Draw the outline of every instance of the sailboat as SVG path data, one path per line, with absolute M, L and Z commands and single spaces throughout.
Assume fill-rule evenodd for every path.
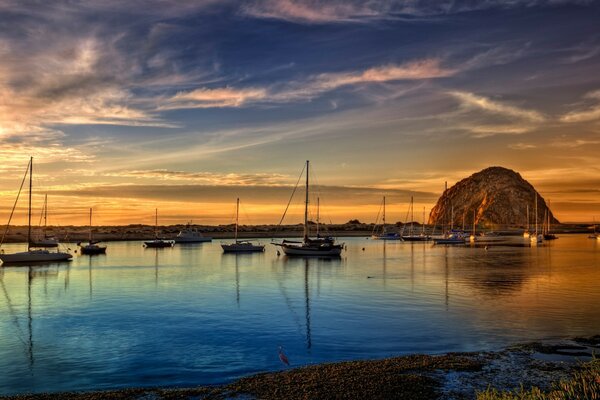
M 263 252 L 265 246 L 259 243 L 255 244 L 250 241 L 246 240 L 238 240 L 239 216 L 239 207 L 240 203 L 239 198 L 237 198 L 236 205 L 236 212 L 235 235 L 235 239 L 233 243 L 222 243 L 221 246 L 225 253 L 242 252 Z
M 394 232 L 387 232 L 386 227 L 386 198 L 387 197 L 383 196 L 383 201 L 382 205 L 383 209 L 382 219 L 381 232 L 376 234 L 377 225 L 374 229 L 371 238 L 375 240 L 400 240 L 401 238 L 399 234 Z
M 465 244 L 466 240 L 464 232 L 460 231 L 455 231 L 453 227 L 454 219 L 454 208 L 452 203 L 451 208 L 451 214 L 450 231 L 444 233 L 442 237 L 438 238 L 434 238 L 434 244 L 439 244 L 452 245 Z
M 28 215 L 28 226 L 27 251 L 8 254 L 0 253 L 0 260 L 4 264 L 19 264 L 35 262 L 50 262 L 67 261 L 72 259 L 72 255 L 64 252 L 51 252 L 45 249 L 34 249 L 31 232 L 32 191 L 33 156 L 31 157 L 28 165 L 29 181 L 29 192 Z M 28 173 L 26 173 L 23 179 L 25 179 Z M 10 219 L 7 226 L 10 224 Z
M 538 202 L 537 195 L 536 193 L 535 202 L 535 234 L 530 236 L 530 240 L 531 244 L 539 244 L 543 242 L 543 235 L 538 233 Z
M 414 214 L 414 201 L 411 195 L 411 200 L 409 208 L 409 211 L 411 215 L 411 220 L 409 228 L 409 234 L 407 235 L 402 234 L 401 238 L 405 241 L 426 241 L 430 238 L 426 236 L 424 231 L 425 221 L 425 208 L 423 211 L 423 219 L 422 232 L 419 234 L 415 234 L 413 230 Z M 404 226 L 403 229 L 404 232 Z
M 550 231 L 551 223 L 551 218 L 549 208 L 547 208 L 546 211 L 546 227 L 545 227 L 543 236 L 544 240 L 556 240 L 557 236 L 556 235 L 551 233 Z
M 155 239 L 150 241 L 146 241 L 144 242 L 144 246 L 148 248 L 160 248 L 173 247 L 174 243 L 174 241 L 170 240 L 166 240 L 159 238 L 158 233 L 158 216 L 157 209 L 155 209 L 155 229 L 154 231 L 155 235 Z
M 43 235 L 37 238 L 32 241 L 32 247 L 44 247 L 42 248 L 58 247 L 59 241 L 53 236 L 47 235 L 47 214 L 48 208 L 47 193 L 45 196 L 44 205 L 42 211 L 42 215 L 44 220 Z
M 275 245 L 280 246 L 285 254 L 289 256 L 322 256 L 326 257 L 339 256 L 344 248 L 344 243 L 338 244 L 335 243 L 335 239 L 330 237 L 318 237 L 312 240 L 309 236 L 308 216 L 309 194 L 309 162 L 307 159 L 306 164 L 306 192 L 304 218 L 304 234 L 303 241 L 296 241 L 284 240 L 280 243 L 272 243 Z
M 523 235 L 524 239 L 529 239 L 531 235 L 530 232 L 530 225 L 529 208 L 529 204 L 527 204 L 526 214 L 527 218 L 527 227 L 524 232 Z
M 92 207 L 89 210 L 90 213 L 89 218 L 89 237 L 88 244 L 79 243 L 81 254 L 91 255 L 102 254 L 106 254 L 106 246 L 102 246 L 98 245 L 99 241 L 93 241 L 92 224 Z

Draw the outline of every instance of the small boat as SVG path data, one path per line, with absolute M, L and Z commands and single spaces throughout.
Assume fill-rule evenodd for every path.
M 430 237 L 425 234 L 425 208 L 423 208 L 423 219 L 421 233 L 419 234 L 413 231 L 414 213 L 414 203 L 412 195 L 410 204 L 409 211 L 411 215 L 411 220 L 409 228 L 409 232 L 407 236 L 402 233 L 401 238 L 404 241 L 414 242 L 417 241 L 427 241 L 431 239 Z M 404 232 L 406 225 L 405 223 L 402 230 Z
M 306 192 L 304 218 L 304 236 L 302 241 L 297 241 L 283 240 L 282 242 L 273 244 L 281 247 L 284 253 L 289 256 L 310 256 L 333 257 L 339 257 L 344 247 L 344 243 L 339 244 L 335 242 L 335 239 L 331 237 L 318 237 L 314 239 L 309 238 L 308 212 L 309 196 L 309 162 L 307 159 L 306 164 Z
M 528 238 L 529 240 L 531 235 L 530 230 L 530 225 L 529 208 L 529 204 L 527 204 L 526 214 L 527 216 L 527 227 L 524 231 L 523 234 L 523 238 L 527 240 Z
M 456 231 L 452 231 L 441 237 L 433 238 L 434 244 L 445 244 L 449 245 L 464 244 L 466 243 L 466 238 L 463 232 Z
M 248 240 L 238 240 L 239 214 L 239 206 L 240 202 L 238 197 L 236 204 L 236 213 L 235 234 L 235 238 L 233 243 L 222 243 L 221 246 L 225 253 L 255 252 L 263 252 L 265 247 L 266 246 L 259 243 L 255 244 Z
M 387 232 L 386 225 L 386 199 L 384 195 L 382 205 L 383 209 L 382 220 L 381 230 L 378 234 L 376 231 L 378 227 L 376 225 L 372 232 L 371 239 L 376 240 L 401 240 L 401 235 L 395 232 Z
M 107 247 L 98 245 L 99 241 L 93 241 L 92 224 L 92 208 L 90 208 L 90 212 L 89 223 L 90 227 L 89 232 L 89 240 L 87 244 L 78 243 L 80 248 L 81 254 L 90 255 L 105 254 Z
M 535 233 L 532 235 L 530 235 L 530 243 L 533 245 L 538 245 L 542 243 L 544 239 L 543 234 L 539 233 L 538 232 L 538 202 L 537 195 L 536 193 L 535 202 Z
M 547 223 L 543 235 L 543 239 L 546 240 L 554 240 L 558 239 L 558 237 L 550 232 L 551 224 L 551 219 L 549 209 L 547 206 L 546 213 L 547 218 L 545 218 Z
M 41 238 L 40 236 L 32 240 L 31 247 L 46 248 L 51 248 L 58 247 L 59 243 L 58 239 L 53 236 L 47 234 L 47 212 L 48 208 L 47 203 L 47 195 L 46 193 L 44 204 L 42 211 L 42 215 L 44 220 L 44 225 Z
M 29 189 L 28 222 L 27 251 L 7 254 L 0 252 L 0 260 L 4 264 L 21 264 L 45 262 L 51 262 L 68 261 L 72 259 L 72 255 L 69 253 L 56 251 L 55 253 L 45 249 L 34 249 L 31 232 L 31 217 L 32 189 L 33 157 L 31 157 L 26 173 L 23 179 L 24 181 L 29 173 Z M 7 231 L 10 224 L 10 217 L 7 226 Z
M 208 242 L 212 241 L 212 238 L 204 236 L 198 229 L 192 227 L 191 223 L 187 223 L 185 228 L 180 231 L 174 240 L 176 244 L 195 243 L 199 243 Z
M 159 238 L 158 233 L 158 218 L 157 209 L 155 209 L 155 239 L 150 241 L 146 241 L 144 242 L 144 246 L 148 248 L 162 248 L 173 247 L 173 246 L 175 242 L 172 240 L 165 240 L 161 238 Z

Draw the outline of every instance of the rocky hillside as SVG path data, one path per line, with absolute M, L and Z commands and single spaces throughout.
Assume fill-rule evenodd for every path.
M 453 209 L 453 222 L 455 227 L 462 227 L 463 215 L 467 228 L 472 226 L 475 212 L 475 223 L 479 225 L 516 225 L 525 226 L 527 222 L 527 206 L 529 206 L 530 223 L 535 225 L 535 214 L 534 207 L 536 195 L 538 203 L 538 220 L 540 224 L 544 218 L 547 208 L 553 225 L 559 222 L 548 208 L 545 201 L 530 183 L 525 180 L 515 171 L 501 167 L 489 167 L 464 179 L 445 191 L 431 211 L 429 223 L 439 225 L 450 224 Z

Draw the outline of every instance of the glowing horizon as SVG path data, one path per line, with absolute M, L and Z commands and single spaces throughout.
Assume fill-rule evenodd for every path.
M 45 4 L 11 1 L 0 4 L 0 20 L 6 28 L 0 34 L 0 221 L 5 224 L 30 155 L 34 157 L 34 215 L 39 214 L 45 193 L 49 194 L 51 225 L 86 225 L 88 209 L 94 207 L 96 225 L 152 224 L 155 207 L 163 224 L 194 222 L 211 225 L 231 223 L 234 198 L 240 197 L 252 224 L 278 223 L 305 160 L 311 159 L 322 196 L 322 212 L 331 222 L 342 223 L 352 219 L 374 223 L 383 194 L 388 197 L 388 221 L 404 221 L 411 195 L 415 197 L 415 220 L 422 220 L 422 207 L 429 213 L 447 181 L 449 186 L 487 167 L 497 165 L 517 171 L 541 193 L 561 222 L 589 222 L 600 217 L 600 36 L 596 35 L 600 6 L 592 2 L 491 1 L 458 7 L 454 2 L 352 1 L 200 0 L 183 3 L 146 2 L 135 8 L 118 2 L 88 0 L 79 2 L 58 1 Z M 22 200 L 12 224 L 25 223 Z M 299 210 L 284 223 L 301 223 Z

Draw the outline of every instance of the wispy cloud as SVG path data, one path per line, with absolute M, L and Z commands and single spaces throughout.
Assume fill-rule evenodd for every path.
M 577 110 L 572 111 L 567 113 L 560 117 L 560 121 L 570 123 L 585 122 L 600 119 L 600 89 L 595 91 L 589 92 L 583 97 L 586 99 L 588 104 L 593 103 L 590 105 L 584 106 L 584 108 Z
M 304 79 L 291 82 L 277 83 L 267 87 L 234 88 L 230 87 L 218 88 L 200 88 L 186 92 L 180 92 L 166 100 L 159 108 L 164 109 L 191 108 L 210 108 L 239 107 L 261 103 L 279 103 L 311 99 L 321 94 L 345 87 L 401 81 L 420 81 L 451 76 L 455 74 L 456 70 L 443 67 L 440 59 L 423 59 L 400 64 L 390 64 L 357 71 L 315 74 Z
M 292 181 L 290 177 L 282 174 L 268 173 L 243 174 L 237 173 L 194 172 L 162 169 L 155 169 L 151 170 L 140 170 L 120 171 L 101 174 L 104 176 L 133 178 L 169 181 L 186 181 L 209 185 L 237 185 L 241 186 L 252 185 L 270 186 L 289 185 Z
M 516 150 L 528 150 L 537 148 L 537 145 L 529 143 L 528 143 L 519 142 L 519 143 L 510 144 L 507 146 L 511 149 Z
M 525 8 L 551 6 L 568 3 L 589 4 L 590 0 L 514 0 L 508 1 L 498 0 L 466 1 L 460 2 L 449 0 L 430 1 L 426 0 L 371 0 L 367 1 L 349 0 L 254 0 L 241 6 L 240 10 L 242 14 L 257 18 L 284 20 L 290 22 L 306 24 L 341 23 L 354 23 L 372 20 L 411 17 L 424 17 L 439 16 L 488 9 Z
M 486 97 L 467 92 L 454 91 L 449 93 L 449 94 L 459 100 L 462 106 L 471 109 L 478 109 L 487 112 L 521 119 L 533 122 L 543 122 L 546 118 L 539 111 L 529 110 L 515 106 L 499 102 Z

